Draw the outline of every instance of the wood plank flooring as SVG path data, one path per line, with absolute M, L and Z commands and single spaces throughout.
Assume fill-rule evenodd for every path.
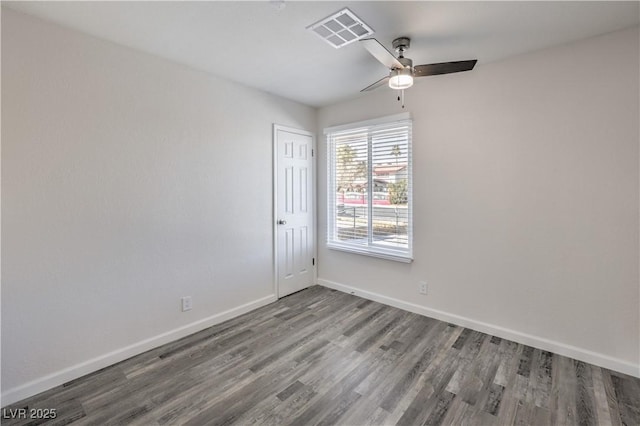
M 31 419 L 6 418 L 19 409 L 56 409 L 57 417 L 46 424 L 103 425 L 114 424 L 157 425 L 173 424 L 198 425 L 462 425 L 640 425 L 640 380 L 575 360 L 317 286 L 312 287 L 254 311 L 68 383 L 3 409 L 3 426 L 47 423 Z

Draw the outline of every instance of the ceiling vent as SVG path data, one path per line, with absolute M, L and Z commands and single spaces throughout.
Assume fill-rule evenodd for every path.
M 310 30 L 335 48 L 340 48 L 361 39 L 371 35 L 374 31 L 351 11 L 347 8 L 345 8 L 307 27 Z

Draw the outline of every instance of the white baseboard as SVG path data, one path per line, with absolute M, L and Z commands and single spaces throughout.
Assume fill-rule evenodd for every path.
M 105 354 L 40 378 L 8 390 L 2 393 L 0 401 L 0 406 L 5 406 L 29 397 L 114 364 L 162 345 L 179 339 L 271 303 L 277 300 L 276 294 L 265 297 L 177 328 Z
M 640 378 L 640 366 L 632 363 L 588 350 L 509 329 L 499 326 L 478 321 L 465 317 L 433 309 L 408 302 L 324 279 L 318 279 L 317 284 L 330 288 L 401 309 L 488 334 L 575 359 L 632 376 Z

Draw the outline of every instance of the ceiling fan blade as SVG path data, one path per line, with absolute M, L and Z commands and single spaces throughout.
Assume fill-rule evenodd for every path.
M 382 86 L 387 84 L 390 76 L 386 76 L 372 84 L 361 90 L 361 92 L 370 91 L 374 90 Z
M 379 61 L 389 69 L 400 68 L 404 68 L 404 66 L 396 59 L 394 55 L 390 52 L 380 43 L 374 38 L 370 38 L 361 40 L 360 42 L 369 52 L 372 55 Z
M 473 69 L 477 61 L 478 60 L 470 60 L 438 63 L 421 65 L 414 66 L 414 76 L 417 77 L 445 74 L 468 71 Z

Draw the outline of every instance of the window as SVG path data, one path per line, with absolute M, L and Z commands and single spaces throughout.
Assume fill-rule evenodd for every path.
M 328 146 L 328 238 L 327 243 L 330 248 L 406 262 L 412 261 L 412 199 L 411 142 L 412 124 L 408 113 L 389 117 L 325 129 Z

